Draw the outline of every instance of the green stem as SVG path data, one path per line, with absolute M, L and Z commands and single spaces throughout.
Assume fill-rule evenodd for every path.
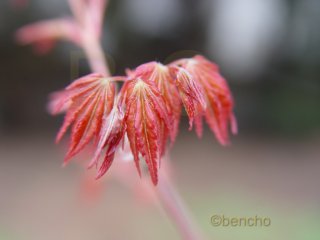
M 169 179 L 166 175 L 161 175 L 158 185 L 156 188 L 156 194 L 162 207 L 165 211 L 167 215 L 176 226 L 181 235 L 183 240 L 196 240 L 203 239 L 198 228 L 192 219 L 184 203 L 178 193 Z

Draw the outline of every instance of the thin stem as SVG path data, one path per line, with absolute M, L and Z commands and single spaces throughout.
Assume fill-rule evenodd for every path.
M 74 16 L 81 25 L 83 25 L 83 17 L 85 13 L 86 7 L 84 3 L 84 1 L 80 0 L 69 0 L 68 2 Z
M 112 79 L 113 82 L 123 82 L 127 81 L 127 78 L 122 76 L 113 76 Z
M 157 196 L 163 208 L 168 216 L 176 226 L 179 231 L 181 235 L 183 240 L 196 240 L 203 239 L 200 233 L 195 224 L 191 218 L 187 209 L 182 200 L 167 176 L 162 175 L 157 186 L 156 191 Z
M 101 44 L 101 34 L 103 27 L 103 16 L 106 9 L 107 4 L 108 0 L 99 0 L 88 2 L 83 1 L 85 0 L 69 0 L 69 4 L 79 27 L 80 32 L 81 36 L 81 42 L 80 44 L 84 51 L 87 57 L 90 67 L 93 72 L 100 73 L 108 77 L 110 76 L 110 72 Z
M 110 76 L 110 71 L 107 64 L 100 41 L 94 34 L 88 34 L 88 32 L 83 33 L 83 38 L 82 45 L 84 50 L 87 56 L 89 62 L 90 68 L 91 68 L 93 72 L 100 73 L 106 76 L 106 77 Z

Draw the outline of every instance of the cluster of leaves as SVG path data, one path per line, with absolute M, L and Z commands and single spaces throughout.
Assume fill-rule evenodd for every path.
M 109 77 L 94 73 L 77 80 L 63 90 L 52 94 L 49 108 L 52 114 L 66 112 L 65 120 L 57 136 L 58 142 L 71 126 L 71 137 L 68 152 L 65 159 L 66 163 L 89 143 L 93 141 L 96 146 L 96 151 L 88 167 L 99 166 L 97 178 L 103 176 L 112 164 L 117 149 L 123 142 L 128 141 L 138 171 L 141 175 L 140 164 L 140 157 L 144 159 L 148 167 L 153 184 L 158 184 L 158 170 L 161 158 L 165 153 L 168 143 L 173 143 L 177 135 L 183 106 L 188 115 L 190 131 L 194 125 L 199 138 L 202 133 L 202 119 L 204 118 L 220 143 L 226 145 L 229 141 L 229 127 L 235 134 L 237 130 L 236 122 L 233 112 L 234 105 L 231 93 L 225 80 L 220 74 L 217 66 L 202 56 L 196 56 L 192 58 L 181 59 L 166 65 L 156 62 L 151 62 L 141 65 L 133 70 L 127 71 L 127 76 L 121 77 Z M 118 94 L 116 90 L 115 82 L 120 80 L 125 82 Z M 101 156 L 104 151 L 104 159 L 100 161 Z

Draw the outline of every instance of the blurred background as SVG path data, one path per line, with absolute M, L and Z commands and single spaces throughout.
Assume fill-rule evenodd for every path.
M 232 139 L 233 144 L 226 148 L 219 146 L 207 127 L 203 139 L 198 140 L 193 132 L 188 132 L 186 118 L 182 121 L 180 134 L 172 151 L 172 158 L 176 183 L 197 221 L 209 239 L 263 239 L 320 240 L 320 80 L 320 1 L 313 0 L 111 0 L 106 14 L 103 44 L 109 63 L 114 74 L 124 74 L 125 68 L 133 68 L 142 63 L 155 60 L 167 63 L 177 58 L 203 54 L 218 64 L 229 83 L 236 101 L 236 114 L 239 125 L 239 135 Z M 89 73 L 89 68 L 81 50 L 68 43 L 59 43 L 49 54 L 42 54 L 29 47 L 18 46 L 14 40 L 14 32 L 23 25 L 41 20 L 71 15 L 66 0 L 1 0 L 0 5 L 0 232 L 0 240 L 75 239 L 179 239 L 176 231 L 168 220 L 152 206 L 146 205 L 136 200 L 128 190 L 115 181 L 104 181 L 99 197 L 89 206 L 81 201 L 86 182 L 84 175 L 85 169 L 73 163 L 64 169 L 60 168 L 66 146 L 62 145 L 55 146 L 53 140 L 63 118 L 51 118 L 46 111 L 47 96 L 51 92 L 62 88 L 78 76 Z M 235 228 L 211 227 L 209 218 L 215 214 L 248 217 L 258 215 L 271 218 L 272 224 L 266 228 Z

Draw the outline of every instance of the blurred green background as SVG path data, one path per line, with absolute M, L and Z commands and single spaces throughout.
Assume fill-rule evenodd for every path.
M 225 148 L 219 146 L 207 127 L 203 139 L 197 140 L 195 134 L 187 131 L 187 119 L 183 119 L 177 143 L 172 150 L 175 180 L 180 191 L 200 226 L 210 239 L 245 239 L 320 240 L 320 152 L 319 148 L 320 138 L 320 1 L 313 0 L 111 0 L 106 14 L 103 44 L 109 63 L 114 74 L 124 74 L 125 68 L 133 68 L 144 62 L 156 60 L 164 62 L 201 53 L 217 63 L 230 84 L 236 103 L 235 111 L 239 124 L 239 135 L 232 139 L 232 146 Z M 106 189 L 94 206 L 84 207 L 78 200 L 85 169 L 73 164 L 64 169 L 60 168 L 65 146 L 54 146 L 53 139 L 63 117 L 53 118 L 46 113 L 47 96 L 50 92 L 62 88 L 77 76 L 89 73 L 89 68 L 80 50 L 68 43 L 60 43 L 47 55 L 38 55 L 29 47 L 18 46 L 14 40 L 14 33 L 19 27 L 36 21 L 70 15 L 66 0 L 45 0 L 13 1 L 1 0 L 0 5 L 0 165 L 0 239 L 69 239 L 178 239 L 177 233 L 165 216 L 152 207 L 141 204 L 124 188 L 117 182 L 106 183 Z M 214 227 L 210 225 L 210 217 L 215 214 L 222 214 L 232 217 L 270 216 L 272 223 L 268 228 Z M 74 56 L 79 56 L 79 71 L 75 71 Z

